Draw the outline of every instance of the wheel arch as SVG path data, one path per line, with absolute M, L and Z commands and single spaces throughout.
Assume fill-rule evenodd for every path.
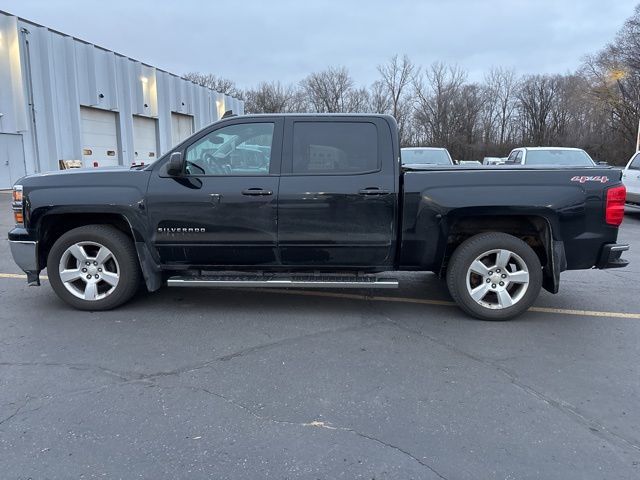
M 543 214 L 514 214 L 476 215 L 463 213 L 448 218 L 445 233 L 445 245 L 442 257 L 441 274 L 446 271 L 448 261 L 455 249 L 468 238 L 481 233 L 492 232 L 499 232 L 509 234 L 520 239 L 529 245 L 537 255 L 543 268 L 543 288 L 552 293 L 558 293 L 560 272 L 566 269 L 566 260 L 563 241 L 555 240 L 552 220 Z
M 63 234 L 76 228 L 89 225 L 109 225 L 117 229 L 129 237 L 135 246 L 139 264 L 148 290 L 153 291 L 157 290 L 162 285 L 162 278 L 160 270 L 145 242 L 140 238 L 138 233 L 127 216 L 121 213 L 107 212 L 66 212 L 62 213 L 50 213 L 45 215 L 40 219 L 38 227 L 38 265 L 46 265 L 48 256 L 52 246 Z

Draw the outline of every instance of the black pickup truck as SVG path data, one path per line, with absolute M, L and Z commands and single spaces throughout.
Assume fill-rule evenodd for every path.
M 134 295 L 142 278 L 150 292 L 168 286 L 348 288 L 387 288 L 399 285 L 392 271 L 432 271 L 445 278 L 451 295 L 465 312 L 481 319 L 506 320 L 524 312 L 534 301 L 542 287 L 556 294 L 562 270 L 623 267 L 628 263 L 620 257 L 629 246 L 615 243 L 624 211 L 625 193 L 619 170 L 598 166 L 580 168 L 506 167 L 463 167 L 447 166 L 402 168 L 396 121 L 386 115 L 260 115 L 225 118 L 193 135 L 151 165 L 138 169 L 73 170 L 22 177 L 14 187 L 15 227 L 8 233 L 14 261 L 27 273 L 29 284 L 39 284 L 39 273 L 46 267 L 52 288 L 64 300 L 78 309 L 103 310 L 119 306 Z

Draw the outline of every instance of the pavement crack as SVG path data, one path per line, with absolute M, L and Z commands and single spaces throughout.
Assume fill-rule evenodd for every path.
M 23 411 L 31 401 L 31 397 L 26 396 L 24 401 L 15 409 L 13 413 L 3 419 L 0 420 L 0 426 L 21 414 L 29 413 L 34 412 L 40 409 L 41 407 L 35 408 L 23 413 Z
M 430 465 L 423 460 L 417 457 L 408 451 L 398 446 L 371 435 L 359 431 L 350 427 L 335 425 L 327 422 L 316 420 L 308 422 L 298 422 L 280 419 L 271 416 L 259 414 L 253 409 L 223 394 L 202 387 L 198 387 L 183 385 L 178 386 L 166 387 L 163 388 L 180 388 L 202 392 L 222 400 L 239 409 L 251 416 L 259 420 L 282 425 L 310 428 L 317 428 L 329 430 L 346 432 L 376 443 L 382 446 L 396 451 L 416 462 L 430 471 L 440 479 L 447 480 L 447 478 Z
M 377 443 L 383 446 L 397 451 L 403 454 L 429 470 L 439 478 L 444 480 L 448 479 L 433 467 L 409 452 L 397 446 L 390 443 L 384 441 L 376 437 L 369 435 L 363 433 L 347 427 L 339 427 L 338 429 L 350 432 L 358 436 L 369 440 Z
M 422 337 L 455 353 L 494 369 L 508 378 L 511 384 L 530 395 L 568 416 L 581 425 L 586 427 L 588 431 L 611 444 L 613 439 L 640 453 L 640 441 L 627 437 L 613 431 L 597 420 L 591 418 L 580 412 L 579 408 L 566 401 L 556 399 L 521 381 L 516 374 L 498 363 L 496 359 L 490 359 L 470 353 L 425 333 L 400 324 L 385 316 L 387 322 L 399 329 Z
M 137 377 L 140 380 L 144 380 L 169 376 L 178 376 L 184 373 L 191 372 L 206 368 L 220 362 L 225 362 L 252 354 L 260 351 L 292 344 L 296 343 L 301 340 L 358 330 L 371 327 L 375 325 L 379 325 L 382 322 L 370 322 L 354 326 L 344 327 L 328 330 L 324 330 L 293 337 L 289 337 L 275 341 L 244 348 L 212 359 L 194 364 L 188 365 L 171 370 L 144 374 Z
M 301 340 L 357 330 L 380 324 L 382 322 L 364 322 L 358 325 L 319 331 L 293 337 L 289 337 L 275 341 L 260 344 L 246 348 L 208 360 L 184 366 L 171 370 L 148 373 L 120 372 L 97 365 L 78 363 L 48 362 L 0 362 L 0 367 L 56 367 L 77 370 L 90 370 L 104 374 L 122 382 L 143 381 L 161 377 L 174 376 L 203 369 L 219 362 L 225 362 L 263 350 L 292 344 Z
M 589 432 L 610 443 L 610 439 L 606 435 L 613 437 L 630 448 L 640 452 L 640 445 L 636 440 L 627 438 L 611 430 L 600 422 L 581 413 L 577 407 L 570 403 L 565 401 L 553 398 L 520 381 L 515 375 L 499 367 L 495 367 L 510 377 L 511 383 L 525 392 L 537 398 L 550 406 L 559 410 L 568 415 L 573 417 L 577 422 L 588 428 Z
M 121 381 L 128 381 L 131 379 L 124 374 L 104 367 L 95 365 L 79 363 L 69 363 L 47 362 L 0 362 L 0 367 L 54 367 L 65 368 L 73 370 L 88 370 L 101 373 L 111 377 L 114 377 Z

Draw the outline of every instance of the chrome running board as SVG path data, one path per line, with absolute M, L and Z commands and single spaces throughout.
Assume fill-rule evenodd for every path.
M 172 276 L 167 281 L 167 285 L 174 287 L 239 287 L 282 288 L 370 288 L 383 289 L 398 288 L 399 284 L 397 279 L 379 277 L 375 275 L 323 275 L 319 274 L 313 275 L 284 274 L 262 275 L 257 274 L 237 275 L 221 274 L 217 275 L 187 276 Z

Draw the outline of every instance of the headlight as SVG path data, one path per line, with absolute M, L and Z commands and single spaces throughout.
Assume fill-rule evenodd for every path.
M 24 207 L 23 198 L 23 189 L 22 185 L 14 185 L 13 190 L 13 200 L 12 207 L 14 215 L 15 224 L 19 226 L 24 226 L 24 218 L 23 211 L 24 213 L 23 205 Z
M 13 188 L 13 201 L 22 203 L 23 199 L 23 189 L 22 185 L 14 185 Z

